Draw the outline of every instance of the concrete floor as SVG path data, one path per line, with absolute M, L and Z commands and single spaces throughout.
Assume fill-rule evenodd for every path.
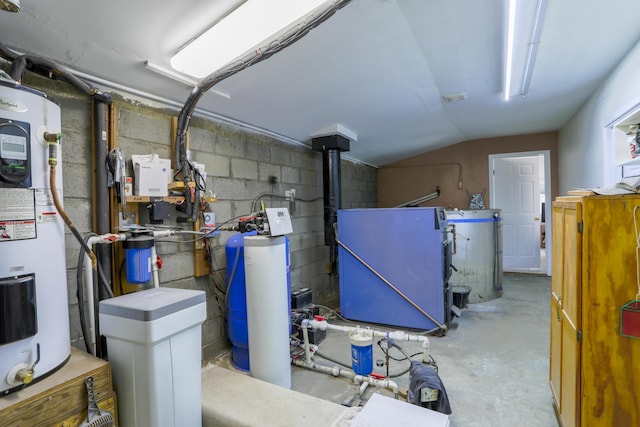
M 505 274 L 503 297 L 491 301 L 469 305 L 453 323 L 445 337 L 431 337 L 431 353 L 439 367 L 439 374 L 446 388 L 453 412 L 450 417 L 451 427 L 507 426 L 548 427 L 557 425 L 548 384 L 549 354 L 549 313 L 550 277 L 522 274 Z M 358 388 L 347 380 L 292 366 L 292 389 L 313 396 L 341 404 L 347 401 L 364 404 L 374 391 L 372 387 L 359 397 Z M 318 351 L 336 360 L 350 364 L 350 344 L 346 334 L 328 330 L 327 337 L 320 345 Z M 408 362 L 391 362 L 390 371 L 392 375 L 408 368 Z M 416 343 L 400 343 L 408 354 L 419 352 L 421 347 Z M 409 387 L 408 373 L 394 379 L 402 390 Z M 374 359 L 385 359 L 378 346 L 374 343 Z M 374 371 L 384 373 L 385 369 L 374 367 Z M 317 357 L 317 362 L 334 365 Z M 370 325 L 375 329 L 386 329 L 377 325 Z M 390 395 L 387 391 L 376 389 L 375 391 Z M 399 358 L 403 356 L 399 353 L 391 353 Z M 221 358 L 217 363 L 225 365 Z

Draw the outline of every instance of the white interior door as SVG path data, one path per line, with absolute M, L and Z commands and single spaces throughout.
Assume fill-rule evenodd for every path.
M 494 192 L 492 198 L 495 202 L 492 208 L 503 209 L 503 264 L 504 270 L 513 270 L 533 268 L 540 268 L 540 166 L 540 160 L 538 156 L 526 156 L 528 157 L 505 158 L 493 158 Z

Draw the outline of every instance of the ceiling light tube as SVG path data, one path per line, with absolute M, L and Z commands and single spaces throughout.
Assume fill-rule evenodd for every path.
M 540 42 L 542 28 L 546 10 L 547 0 L 538 0 L 530 42 L 528 47 L 528 51 L 526 63 L 521 86 L 520 94 L 524 96 L 528 94 L 529 87 L 532 76 L 533 69 L 536 61 L 538 47 Z
M 145 61 L 144 64 L 145 68 L 156 73 L 189 86 L 193 87 L 197 85 L 198 81 L 192 78 L 183 75 L 177 72 L 160 66 L 156 64 L 149 61 Z
M 504 101 L 510 100 L 510 95 L 512 75 L 514 42 L 515 22 L 516 0 L 507 0 L 507 33 L 506 48 L 505 69 L 504 73 L 505 77 L 503 92 Z
M 183 48 L 171 58 L 171 65 L 175 70 L 199 79 L 205 78 L 217 70 L 249 52 L 301 20 L 324 4 L 328 0 L 248 0 L 205 32 Z

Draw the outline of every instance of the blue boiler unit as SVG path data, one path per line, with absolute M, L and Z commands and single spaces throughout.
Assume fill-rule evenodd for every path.
M 430 330 L 438 327 L 449 323 L 451 294 L 449 285 L 451 252 L 447 238 L 447 224 L 444 208 L 423 208 L 339 209 L 337 217 L 339 247 L 338 251 L 340 282 L 340 306 L 342 315 L 349 319 L 404 327 Z M 376 275 L 371 269 L 377 272 L 431 317 L 426 316 Z

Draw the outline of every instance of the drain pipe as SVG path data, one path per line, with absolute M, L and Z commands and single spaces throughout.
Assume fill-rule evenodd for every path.
M 107 103 L 100 99 L 94 97 L 91 116 L 92 120 L 93 158 L 93 168 L 94 172 L 92 181 L 95 206 L 93 210 L 94 216 L 94 229 L 96 234 L 101 235 L 110 232 L 109 209 L 109 194 L 108 189 L 106 160 L 108 155 L 107 138 Z M 98 246 L 95 251 L 100 265 L 111 266 L 111 253 L 110 248 L 103 246 Z M 107 268 L 104 272 L 109 283 L 111 283 L 111 268 Z M 99 286 L 99 300 L 107 298 L 101 291 Z
M 385 378 L 376 378 L 373 376 L 356 375 L 353 371 L 343 368 L 337 366 L 331 367 L 300 359 L 292 359 L 292 364 L 304 368 L 325 373 L 337 377 L 342 377 L 350 379 L 354 382 L 355 385 L 360 386 L 365 384 L 374 386 L 380 388 L 391 389 L 396 400 L 398 397 L 398 385 L 392 380 Z

